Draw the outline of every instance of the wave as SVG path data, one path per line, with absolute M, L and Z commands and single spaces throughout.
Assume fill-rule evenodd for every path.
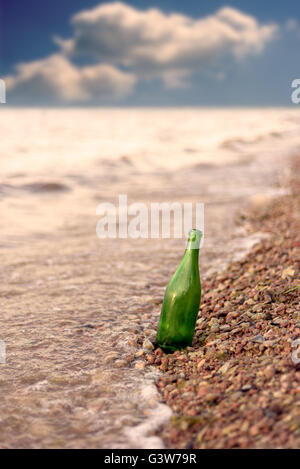
M 69 191 L 70 189 L 66 184 L 58 183 L 60 182 L 48 181 L 37 181 L 39 182 L 35 182 L 18 186 L 19 189 L 22 189 L 33 193 L 38 192 L 38 193 L 49 192 L 60 192 Z
M 269 138 L 274 138 L 279 139 L 283 137 L 285 132 L 283 131 L 277 131 L 273 130 L 265 134 L 261 134 L 251 138 L 247 138 L 239 137 L 234 138 L 226 139 L 220 143 L 219 148 L 224 149 L 237 151 L 241 150 L 244 146 L 249 145 L 253 145 L 261 142 Z

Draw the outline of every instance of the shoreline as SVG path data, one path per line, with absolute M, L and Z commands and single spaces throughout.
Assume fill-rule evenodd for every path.
M 201 151 L 197 122 L 202 116 L 197 114 L 187 128 L 188 134 L 181 135 L 181 124 L 173 117 L 166 128 L 159 122 L 151 138 L 156 137 L 151 152 L 138 157 L 135 144 L 143 146 L 146 139 L 133 140 L 126 157 L 117 158 L 122 138 L 111 150 L 115 160 L 111 161 L 106 153 L 86 161 L 80 159 L 80 150 L 86 155 L 96 150 L 101 134 L 95 133 L 87 148 L 78 148 L 71 174 L 68 160 L 72 147 L 65 132 L 58 134 L 62 143 L 62 166 L 55 168 L 57 139 L 48 149 L 47 157 L 33 173 L 7 175 L 11 189 L 24 186 L 24 197 L 13 191 L 2 199 L 6 222 L 4 217 L 4 238 L 9 244 L 2 250 L 3 260 L 0 271 L 1 335 L 7 346 L 7 364 L 1 366 L 0 385 L 1 437 L 0 446 L 7 448 L 124 448 L 149 447 L 153 449 L 164 445 L 157 430 L 167 422 L 171 408 L 162 404 L 154 383 L 158 380 L 157 370 L 163 375 L 164 371 L 146 366 L 158 358 L 151 351 L 166 285 L 179 264 L 186 241 L 173 239 L 99 240 L 95 234 L 96 218 L 94 209 L 100 200 L 112 200 L 121 191 L 128 194 L 129 200 L 171 202 L 180 199 L 182 203 L 200 200 L 208 205 L 205 223 L 205 248 L 201 256 L 202 281 L 215 275 L 237 255 L 245 255 L 256 241 L 261 227 L 248 231 L 243 215 L 236 226 L 236 209 L 245 210 L 249 199 L 272 199 L 273 193 L 282 193 L 289 150 L 297 140 L 282 132 L 273 136 L 269 125 L 264 139 L 260 141 L 260 131 L 250 132 L 252 136 L 249 141 L 248 129 L 242 127 L 232 141 L 232 131 L 220 135 L 220 142 L 230 143 L 226 151 L 217 144 L 212 153 L 217 152 L 215 164 L 201 164 L 202 158 L 209 159 L 204 146 Z M 16 155 L 15 165 L 27 161 L 29 150 L 33 158 L 43 139 L 34 147 L 29 139 L 24 155 L 12 148 Z M 176 148 L 175 166 L 159 172 L 155 163 L 171 153 Z M 53 169 L 51 182 L 44 178 L 47 165 Z M 49 136 L 53 124 L 52 120 L 44 122 L 50 127 L 42 136 Z M 142 115 L 132 128 L 140 128 Z M 177 124 L 180 139 L 173 134 Z M 151 171 L 147 170 L 147 160 L 153 164 Z M 229 165 L 226 155 L 229 151 L 231 161 Z M 274 150 L 267 150 L 275 143 Z
M 163 402 L 174 411 L 169 423 L 158 433 L 168 448 L 296 448 L 300 446 L 300 413 L 299 408 L 300 386 L 300 364 L 293 363 L 298 352 L 293 346 L 300 337 L 300 318 L 299 289 L 295 288 L 299 283 L 300 244 L 298 237 L 300 230 L 299 212 L 300 208 L 299 179 L 300 157 L 292 159 L 292 176 L 289 184 L 290 194 L 250 208 L 246 216 L 242 215 L 240 223 L 247 226 L 248 232 L 265 231 L 269 236 L 260 240 L 242 260 L 232 262 L 221 272 L 212 273 L 202 284 L 204 295 L 201 302 L 193 346 L 173 354 L 166 354 L 158 348 L 146 356 L 148 363 L 157 367 L 163 374 L 156 384 Z
M 161 391 L 171 384 L 163 381 L 167 368 L 164 358 L 152 353 L 149 342 L 153 340 L 164 292 L 171 270 L 176 267 L 182 253 L 155 249 L 156 258 L 150 275 L 142 266 L 150 261 L 142 245 L 132 252 L 133 267 L 127 269 L 137 282 L 125 309 L 118 298 L 120 294 L 120 281 L 115 284 L 113 292 L 116 303 L 112 311 L 105 305 L 98 305 L 101 292 L 109 305 L 110 297 L 106 285 L 111 285 L 106 266 L 101 264 L 101 255 L 97 241 L 90 237 L 92 226 L 90 222 L 78 232 L 72 233 L 71 243 L 68 236 L 63 236 L 58 250 L 54 253 L 54 242 L 39 243 L 40 251 L 32 250 L 31 246 L 24 246 L 21 257 L 16 258 L 13 250 L 7 250 L 2 275 L 2 287 L 0 293 L 4 308 L 2 335 L 8 344 L 8 365 L 2 369 L 0 382 L 3 399 L 2 411 L 4 416 L 1 446 L 6 448 L 21 447 L 41 448 L 46 447 L 137 448 L 179 447 L 165 435 L 176 416 L 174 409 L 171 423 L 167 424 L 172 406 L 160 402 L 161 394 L 154 395 L 153 385 L 157 379 L 154 372 L 162 366 L 158 383 L 162 383 Z M 127 402 L 114 437 L 103 435 L 103 422 L 120 416 L 120 407 L 110 400 L 111 388 L 121 396 L 121 402 Z M 238 237 L 247 243 L 262 230 L 260 221 L 252 230 L 247 227 L 248 236 Z M 217 270 L 209 276 L 205 275 L 204 288 L 208 290 L 207 279 L 212 278 L 218 283 L 221 265 L 216 257 Z M 151 385 L 146 398 L 141 403 L 140 394 L 145 385 Z M 242 214 L 239 223 L 244 231 L 247 220 Z M 146 363 L 154 366 L 157 362 L 150 379 Z M 120 245 L 122 258 L 126 259 L 129 253 Z M 118 266 L 119 253 L 109 260 Z M 120 321 L 118 313 L 119 309 L 128 315 Z M 105 363 L 105 369 L 99 369 L 99 356 Z M 189 435 L 189 428 L 184 420 L 184 434 Z M 163 419 L 160 413 L 162 406 L 166 412 Z M 98 277 L 104 280 L 103 286 L 97 282 Z M 161 265 L 171 264 L 161 272 Z M 200 335 L 205 331 L 207 326 L 203 324 Z M 69 408 L 73 408 L 74 416 L 69 415 Z M 157 431 L 162 425 L 166 426 L 162 432 Z M 65 435 L 65 424 L 70 435 Z M 110 324 L 109 330 L 103 320 Z M 10 289 L 6 287 L 8 277 Z M 63 427 L 60 422 L 67 419 Z

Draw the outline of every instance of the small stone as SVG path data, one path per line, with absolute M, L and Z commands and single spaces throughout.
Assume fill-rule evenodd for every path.
M 271 379 L 275 374 L 276 372 L 275 368 L 271 365 L 270 365 L 266 367 L 264 371 L 264 375 L 267 379 Z
M 251 305 L 255 305 L 255 301 L 251 298 L 250 298 L 244 302 L 246 303 L 244 304 Z
M 260 343 L 264 343 L 265 342 L 265 338 L 260 334 L 258 334 L 251 339 L 254 342 Z
M 154 348 L 153 344 L 151 343 L 149 339 L 145 339 L 143 342 L 142 346 L 144 350 L 153 350 Z
M 230 322 L 234 319 L 236 319 L 239 315 L 239 313 L 237 312 L 229 312 L 226 317 L 226 322 Z
M 67 376 L 59 375 L 52 375 L 48 378 L 48 382 L 52 384 L 63 385 L 64 385 L 68 384 L 69 380 Z
M 135 368 L 138 369 L 144 369 L 146 365 L 145 364 L 145 363 L 141 361 L 137 361 L 135 364 Z
M 228 370 L 229 369 L 231 364 L 230 361 L 228 361 L 219 369 L 219 373 L 224 374 L 226 374 Z
M 219 394 L 217 393 L 208 393 L 204 398 L 205 402 L 209 403 L 213 403 L 217 401 L 219 397 Z
M 285 304 L 280 304 L 276 309 L 275 311 L 277 315 L 278 314 L 279 314 L 285 311 Z
M 117 353 L 112 353 L 108 355 L 107 355 L 104 360 L 104 363 L 107 364 L 113 363 L 119 356 L 119 354 Z
M 250 385 L 244 385 L 241 389 L 242 392 L 247 392 L 253 387 Z
M 257 425 L 255 425 L 251 427 L 249 432 L 251 436 L 255 436 L 259 434 L 260 432 L 259 426 Z
M 293 277 L 295 274 L 295 270 L 291 267 L 287 267 L 289 268 L 284 269 L 281 276 L 284 280 L 285 279 L 288 277 Z
M 200 369 L 203 367 L 206 362 L 206 359 L 205 358 L 203 359 L 197 364 L 197 368 Z
M 231 327 L 228 325 L 222 325 L 220 326 L 220 330 L 221 330 L 225 332 L 227 332 L 231 330 Z
M 218 319 L 217 319 L 213 317 L 213 319 L 212 317 L 208 323 L 209 326 L 211 327 L 215 327 L 219 326 L 219 322 Z
M 149 354 L 147 354 L 146 357 L 146 359 L 149 364 L 153 364 L 154 362 L 154 356 Z
M 114 364 L 117 368 L 121 368 L 127 366 L 128 366 L 128 362 L 126 360 L 120 359 L 121 360 L 116 360 L 114 363 Z
M 198 319 L 196 323 L 198 325 L 196 326 L 201 326 L 201 324 L 206 320 L 202 317 Z

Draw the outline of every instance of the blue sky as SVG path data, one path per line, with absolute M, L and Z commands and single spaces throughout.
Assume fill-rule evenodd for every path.
M 95 0 L 1 0 L 0 76 L 7 79 L 8 87 L 7 102 L 12 104 L 47 105 L 144 105 L 155 106 L 159 105 L 266 106 L 290 106 L 291 83 L 293 79 L 300 78 L 300 2 L 295 0 L 277 1 L 259 0 L 227 1 L 216 0 L 180 1 L 162 0 L 158 2 L 140 1 L 117 3 L 105 10 L 94 10 L 101 4 L 114 4 Z M 147 13 L 150 9 L 157 8 L 157 17 Z M 179 19 L 170 18 L 171 12 L 181 15 Z M 17 68 L 20 63 L 26 64 L 21 70 Z M 77 14 L 87 9 L 88 15 Z M 113 26 L 113 36 L 109 31 Z

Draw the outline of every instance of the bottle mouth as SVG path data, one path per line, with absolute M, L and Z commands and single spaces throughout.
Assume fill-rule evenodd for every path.
M 187 249 L 199 249 L 202 236 L 203 236 L 203 233 L 199 230 L 195 229 L 191 229 L 188 236 L 188 240 Z

